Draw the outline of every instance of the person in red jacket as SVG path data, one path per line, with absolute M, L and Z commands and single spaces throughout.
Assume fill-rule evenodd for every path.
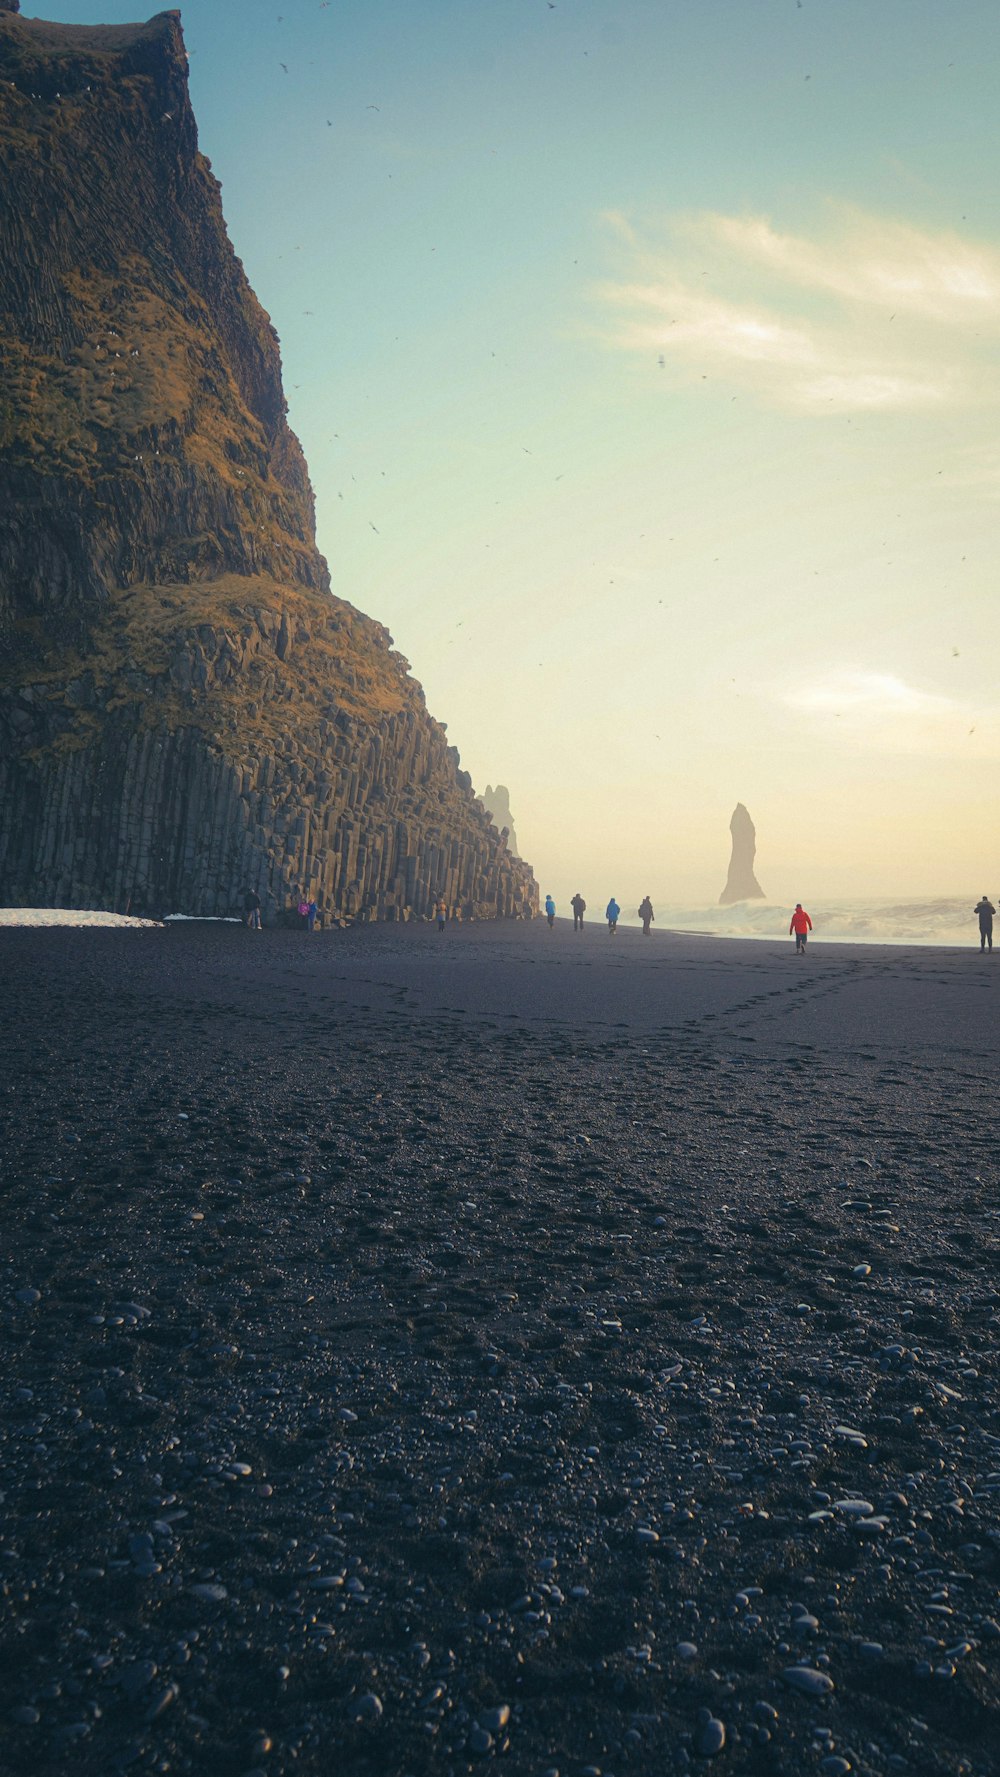
M 789 933 L 794 933 L 796 953 L 805 953 L 808 933 L 812 928 L 811 918 L 803 908 L 801 903 L 797 903 L 790 922 Z

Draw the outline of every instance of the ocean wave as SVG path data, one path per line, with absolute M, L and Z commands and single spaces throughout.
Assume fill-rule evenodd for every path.
M 978 923 L 973 910 L 974 896 L 960 898 L 815 901 L 807 903 L 817 941 L 862 944 L 978 947 Z M 656 903 L 656 928 L 724 937 L 786 940 L 792 905 L 761 901 L 746 901 L 727 906 L 695 907 Z M 622 922 L 636 926 L 639 920 L 632 918 Z

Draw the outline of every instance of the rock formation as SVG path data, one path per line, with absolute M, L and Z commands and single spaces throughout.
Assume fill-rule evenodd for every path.
M 719 898 L 719 905 L 725 905 L 749 899 L 766 898 L 754 874 L 754 864 L 756 849 L 755 827 L 746 807 L 738 802 L 731 818 L 732 851 L 726 885 Z
M 509 791 L 506 786 L 499 784 L 495 787 L 488 785 L 482 795 L 482 801 L 495 827 L 502 832 L 506 828 L 508 850 L 515 859 L 520 856 L 514 831 L 510 806 Z
M 422 913 L 436 897 L 483 918 L 536 910 L 537 885 L 494 827 L 386 630 L 331 593 L 328 569 L 315 544 L 312 490 L 300 448 L 286 422 L 277 339 L 226 236 L 218 186 L 198 149 L 179 14 L 170 11 L 141 26 L 67 27 L 20 17 L 12 0 L 0 5 L 0 901 L 214 914 L 233 910 L 251 885 L 272 913 L 306 891 L 335 911 L 368 918 Z

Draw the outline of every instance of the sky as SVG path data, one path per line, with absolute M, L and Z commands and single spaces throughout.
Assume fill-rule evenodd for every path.
M 507 784 L 521 850 L 562 907 L 579 887 L 590 901 L 714 902 L 726 881 L 731 809 L 742 800 L 757 824 L 757 877 L 774 900 L 1000 892 L 1000 735 L 995 548 L 1000 510 L 1000 107 L 1000 9 L 990 0 L 532 0 L 190 0 L 182 11 L 201 146 L 221 182 L 229 234 L 280 337 L 290 419 L 307 453 L 334 591 L 387 624 L 477 785 Z M 43 16 L 74 24 L 140 17 L 133 0 L 47 0 Z

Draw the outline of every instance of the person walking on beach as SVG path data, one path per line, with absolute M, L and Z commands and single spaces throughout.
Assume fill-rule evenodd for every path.
M 248 889 L 245 895 L 244 905 L 245 923 L 248 929 L 262 930 L 260 897 L 256 890 Z
M 993 944 L 993 918 L 997 910 L 984 893 L 980 901 L 974 909 L 979 921 L 980 942 L 981 950 L 992 950 Z
M 619 905 L 613 895 L 608 904 L 606 911 L 606 916 L 608 923 L 609 931 L 609 935 L 615 934 L 617 930 L 617 925 L 621 910 Z
M 549 929 L 553 928 L 556 911 L 556 906 L 553 898 L 550 894 L 545 897 L 544 909 Z
M 789 932 L 795 934 L 795 949 L 797 954 L 805 954 L 808 934 L 812 927 L 812 920 L 800 903 L 797 903 L 791 917 Z
M 586 910 L 586 902 L 578 891 L 571 900 L 574 919 L 574 932 L 583 930 L 583 917 Z
M 435 909 L 437 924 L 437 929 L 439 933 L 443 933 L 445 929 L 447 920 L 447 907 L 443 898 L 438 901 Z
M 307 925 L 310 932 L 315 931 L 319 910 L 318 905 L 315 899 L 310 899 L 307 905 Z
M 651 901 L 648 894 L 643 900 L 638 909 L 638 915 L 642 921 L 642 927 L 644 935 L 650 935 L 650 924 L 655 918 Z

